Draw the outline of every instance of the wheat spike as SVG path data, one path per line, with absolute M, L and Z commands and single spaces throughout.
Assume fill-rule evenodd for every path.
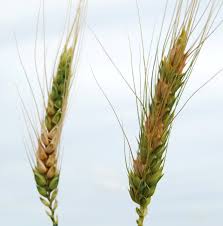
M 36 153 L 36 166 L 33 172 L 34 172 L 38 190 L 41 196 L 41 200 L 50 210 L 50 217 L 55 225 L 57 225 L 57 220 L 55 217 L 55 212 L 57 205 L 56 199 L 57 189 L 59 181 L 58 158 L 58 145 L 60 141 L 60 136 L 62 128 L 66 105 L 69 88 L 70 83 L 72 75 L 71 68 L 73 56 L 73 51 L 72 47 L 68 49 L 65 48 L 61 56 L 56 75 L 53 81 L 52 88 L 47 106 L 45 119 L 41 126 L 42 130 L 41 135 L 38 141 L 38 149 Z
M 138 141 L 138 148 L 137 155 L 133 160 L 132 167 L 128 169 L 129 185 L 129 192 L 133 201 L 140 206 L 135 209 L 139 217 L 137 221 L 137 226 L 143 226 L 144 219 L 147 214 L 148 207 L 155 192 L 158 183 L 162 177 L 169 137 L 177 106 L 185 86 L 191 73 L 197 58 L 204 43 L 212 32 L 211 28 L 216 17 L 213 14 L 216 7 L 216 1 L 210 1 L 204 13 L 197 24 L 197 14 L 200 4 L 200 0 L 181 1 L 177 1 L 175 10 L 174 19 L 171 25 L 163 48 L 163 52 L 161 61 L 158 65 L 157 73 L 153 75 L 152 88 L 154 91 L 151 93 L 148 92 L 148 87 L 145 87 L 143 98 L 137 97 L 141 111 L 140 126 L 140 133 Z M 200 31 L 197 36 L 192 38 L 192 36 L 198 27 Z M 184 11 L 183 4 L 185 1 L 187 6 Z M 169 46 L 166 51 L 167 40 L 169 40 Z M 147 76 L 145 79 L 145 85 L 148 80 Z M 217 9 L 222 8 L 220 3 Z M 180 19 L 182 19 L 183 23 L 179 23 Z M 147 68 L 145 68 L 145 75 L 147 72 Z M 206 15 L 207 19 L 202 20 Z M 204 21 L 202 25 L 200 21 Z
M 42 120 L 40 137 L 38 135 L 38 145 L 35 156 L 36 162 L 33 168 L 34 175 L 41 202 L 47 207 L 47 213 L 51 220 L 52 220 L 53 226 L 58 226 L 58 218 L 55 213 L 58 205 L 57 200 L 58 187 L 60 175 L 60 171 L 58 162 L 59 160 L 59 146 L 67 105 L 69 93 L 73 77 L 76 71 L 73 71 L 73 68 L 77 63 L 79 55 L 79 47 L 82 36 L 82 32 L 83 20 L 85 15 L 86 1 L 84 0 L 80 0 L 77 10 L 75 19 L 68 35 L 58 62 L 57 70 L 52 80 L 51 87 L 48 97 L 48 103 L 46 107 L 44 119 Z

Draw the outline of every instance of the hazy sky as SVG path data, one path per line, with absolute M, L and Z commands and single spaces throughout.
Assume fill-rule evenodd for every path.
M 64 128 L 62 147 L 64 151 L 64 155 L 59 198 L 59 214 L 61 226 L 75 225 L 82 226 L 134 226 L 136 218 L 135 209 L 136 205 L 131 201 L 127 191 L 128 185 L 123 153 L 123 137 L 115 118 L 106 101 L 97 87 L 90 71 L 91 64 L 97 77 L 110 98 L 126 127 L 127 132 L 134 148 L 136 143 L 136 138 L 138 134 L 134 98 L 113 67 L 94 38 L 91 32 L 87 29 L 85 35 L 82 55 L 77 78 L 73 87 L 68 116 Z M 158 226 L 221 226 L 223 221 L 222 217 L 223 209 L 223 186 L 222 175 L 223 167 L 222 130 L 223 122 L 222 118 L 223 110 L 223 75 L 220 76 L 195 96 L 176 120 L 172 131 L 165 170 L 165 175 L 159 184 L 151 205 L 145 225 Z M 34 111 L 31 96 L 18 57 L 13 33 L 15 33 L 18 41 L 21 54 L 30 79 L 34 87 L 34 91 L 38 96 L 34 64 L 34 51 L 35 31 L 39 1 L 29 0 L 0 0 L 1 5 L 0 24 L 1 29 L 0 38 L 0 88 L 0 112 L 1 136 L 0 179 L 1 177 L 0 215 L 1 225 L 10 226 L 41 226 L 50 225 L 36 192 L 32 173 L 26 157 L 23 139 L 25 132 L 25 126 L 20 109 L 20 104 L 15 84 L 17 85 L 30 111 Z M 139 47 L 139 35 L 136 6 L 134 0 L 89 0 L 87 24 L 94 30 L 118 66 L 126 76 L 130 77 L 130 64 L 128 36 L 131 40 L 137 68 L 137 54 Z M 183 96 L 181 104 L 204 82 L 223 66 L 222 55 L 222 47 L 223 28 L 221 27 L 208 42 L 201 54 L 194 72 Z M 46 39 L 48 68 L 52 69 L 52 60 L 63 30 L 67 5 L 66 1 L 52 0 L 47 0 L 45 8 L 46 20 Z M 165 0 L 149 1 L 140 0 L 140 5 L 146 46 L 149 46 L 152 31 L 155 21 L 159 26 L 165 4 Z M 38 53 L 39 71 L 43 62 L 41 56 L 43 44 L 41 33 L 38 37 Z M 169 9 L 174 7 L 171 0 Z

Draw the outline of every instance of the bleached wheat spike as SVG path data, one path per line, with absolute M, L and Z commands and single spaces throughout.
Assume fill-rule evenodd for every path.
M 174 16 L 167 35 L 165 41 L 160 62 L 155 61 L 154 65 L 157 66 L 157 70 L 153 70 L 151 82 L 151 91 L 148 87 L 148 69 L 145 63 L 145 80 L 143 85 L 144 89 L 143 95 L 139 95 L 137 98 L 140 119 L 140 132 L 138 142 L 138 148 L 137 155 L 133 160 L 132 167 L 128 169 L 129 185 L 129 192 L 133 201 L 140 206 L 135 209 L 139 217 L 137 221 L 137 226 L 143 226 L 145 216 L 147 215 L 147 210 L 156 189 L 158 183 L 162 177 L 169 137 L 177 106 L 183 91 L 188 80 L 201 49 L 204 43 L 212 32 L 212 27 L 218 13 L 222 5 L 222 2 L 210 1 L 205 11 L 199 19 L 198 14 L 201 4 L 201 0 L 178 0 L 176 4 Z
M 80 52 L 80 45 L 82 40 L 83 26 L 87 1 L 85 0 L 79 0 L 75 18 L 68 34 L 58 61 L 57 69 L 51 80 L 51 87 L 48 93 L 48 100 L 43 119 L 40 119 L 40 126 L 41 130 L 39 135 L 34 132 L 38 143 L 34 158 L 31 155 L 31 163 L 33 171 L 38 192 L 39 192 L 41 201 L 47 209 L 47 213 L 51 220 L 52 220 L 53 226 L 58 226 L 58 218 L 56 214 L 56 210 L 58 205 L 57 199 L 59 179 L 60 178 L 59 159 L 59 147 L 62 130 L 68 102 L 69 93 L 73 79 L 75 75 Z M 31 122 L 31 126 L 34 127 L 33 122 Z M 44 93 L 42 89 L 40 93 Z

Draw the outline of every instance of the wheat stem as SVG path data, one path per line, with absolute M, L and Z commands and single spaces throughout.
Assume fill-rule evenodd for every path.
M 136 208 L 136 211 L 139 217 L 137 221 L 136 221 L 138 226 L 143 226 L 145 217 L 146 217 L 147 213 L 147 207 L 143 206 L 140 206 L 140 208 Z

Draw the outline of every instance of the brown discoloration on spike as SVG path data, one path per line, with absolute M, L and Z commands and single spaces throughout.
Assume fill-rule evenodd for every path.
M 44 131 L 41 135 L 41 139 L 42 143 L 46 146 L 49 144 L 49 140 L 46 132 Z
M 51 153 L 55 152 L 56 148 L 56 144 L 52 142 L 46 147 L 45 152 L 48 154 L 53 154 Z
M 168 55 L 162 59 L 159 70 L 159 76 L 155 86 L 155 90 L 149 109 L 149 114 L 145 115 L 145 119 L 140 136 L 139 149 L 136 159 L 133 160 L 133 169 L 129 175 L 130 179 L 130 193 L 133 200 L 141 206 L 142 210 L 146 210 L 151 198 L 155 191 L 156 186 L 163 174 L 162 172 L 163 168 L 162 163 L 165 150 L 168 140 L 168 134 L 171 126 L 172 120 L 170 116 L 174 110 L 174 106 L 176 98 L 177 92 L 183 85 L 183 71 L 185 67 L 187 56 L 185 51 L 187 40 L 187 36 L 184 30 L 175 42 L 170 50 Z M 141 225 L 139 220 L 137 225 Z
M 51 166 L 55 165 L 56 161 L 56 154 L 54 151 L 54 153 L 50 155 L 46 162 L 46 166 L 49 167 L 53 167 Z
M 144 163 L 140 160 L 142 159 L 137 158 L 139 159 L 134 160 L 133 165 L 134 170 L 139 176 L 141 179 L 143 177 L 143 173 L 145 169 L 145 164 L 142 164 Z
M 57 141 L 59 134 L 59 129 L 54 129 L 49 133 L 48 134 L 44 128 L 42 131 L 41 138 L 39 141 L 39 145 L 36 157 L 37 157 L 37 168 L 39 172 L 49 178 L 53 178 L 56 174 L 57 152 L 57 147 L 58 139 Z
M 47 168 L 42 160 L 38 159 L 37 160 L 37 169 L 39 173 L 44 174 L 47 172 Z
M 168 57 L 164 57 L 162 64 L 164 69 L 162 71 L 162 65 L 160 72 L 160 77 L 157 83 L 155 93 L 151 107 L 151 111 L 145 123 L 145 125 L 149 142 L 150 151 L 156 149 L 160 145 L 160 141 L 165 131 L 169 125 L 165 125 L 166 114 L 170 113 L 172 109 L 171 100 L 172 96 L 175 96 L 175 86 L 179 86 L 181 85 L 177 79 L 174 79 L 174 76 L 181 76 L 186 63 L 187 55 L 185 52 L 187 38 L 186 32 L 183 30 L 181 34 L 173 46 Z M 171 78 L 171 74 L 174 74 L 173 78 Z
M 46 153 L 42 147 L 40 146 L 37 152 L 37 158 L 43 161 L 45 161 L 48 157 Z
M 164 99 L 166 99 L 166 95 L 167 97 L 170 93 L 170 88 L 168 84 L 162 79 L 160 79 L 157 85 L 156 90 L 156 95 L 155 93 L 156 100 L 154 101 L 158 102 Z
M 56 127 L 52 130 L 51 130 L 49 134 L 48 133 L 48 137 L 50 140 L 54 140 L 52 139 L 58 136 L 57 135 L 59 129 Z
M 56 166 L 54 165 L 52 166 L 51 166 L 47 173 L 47 175 L 46 175 L 48 179 L 52 179 L 56 174 Z

